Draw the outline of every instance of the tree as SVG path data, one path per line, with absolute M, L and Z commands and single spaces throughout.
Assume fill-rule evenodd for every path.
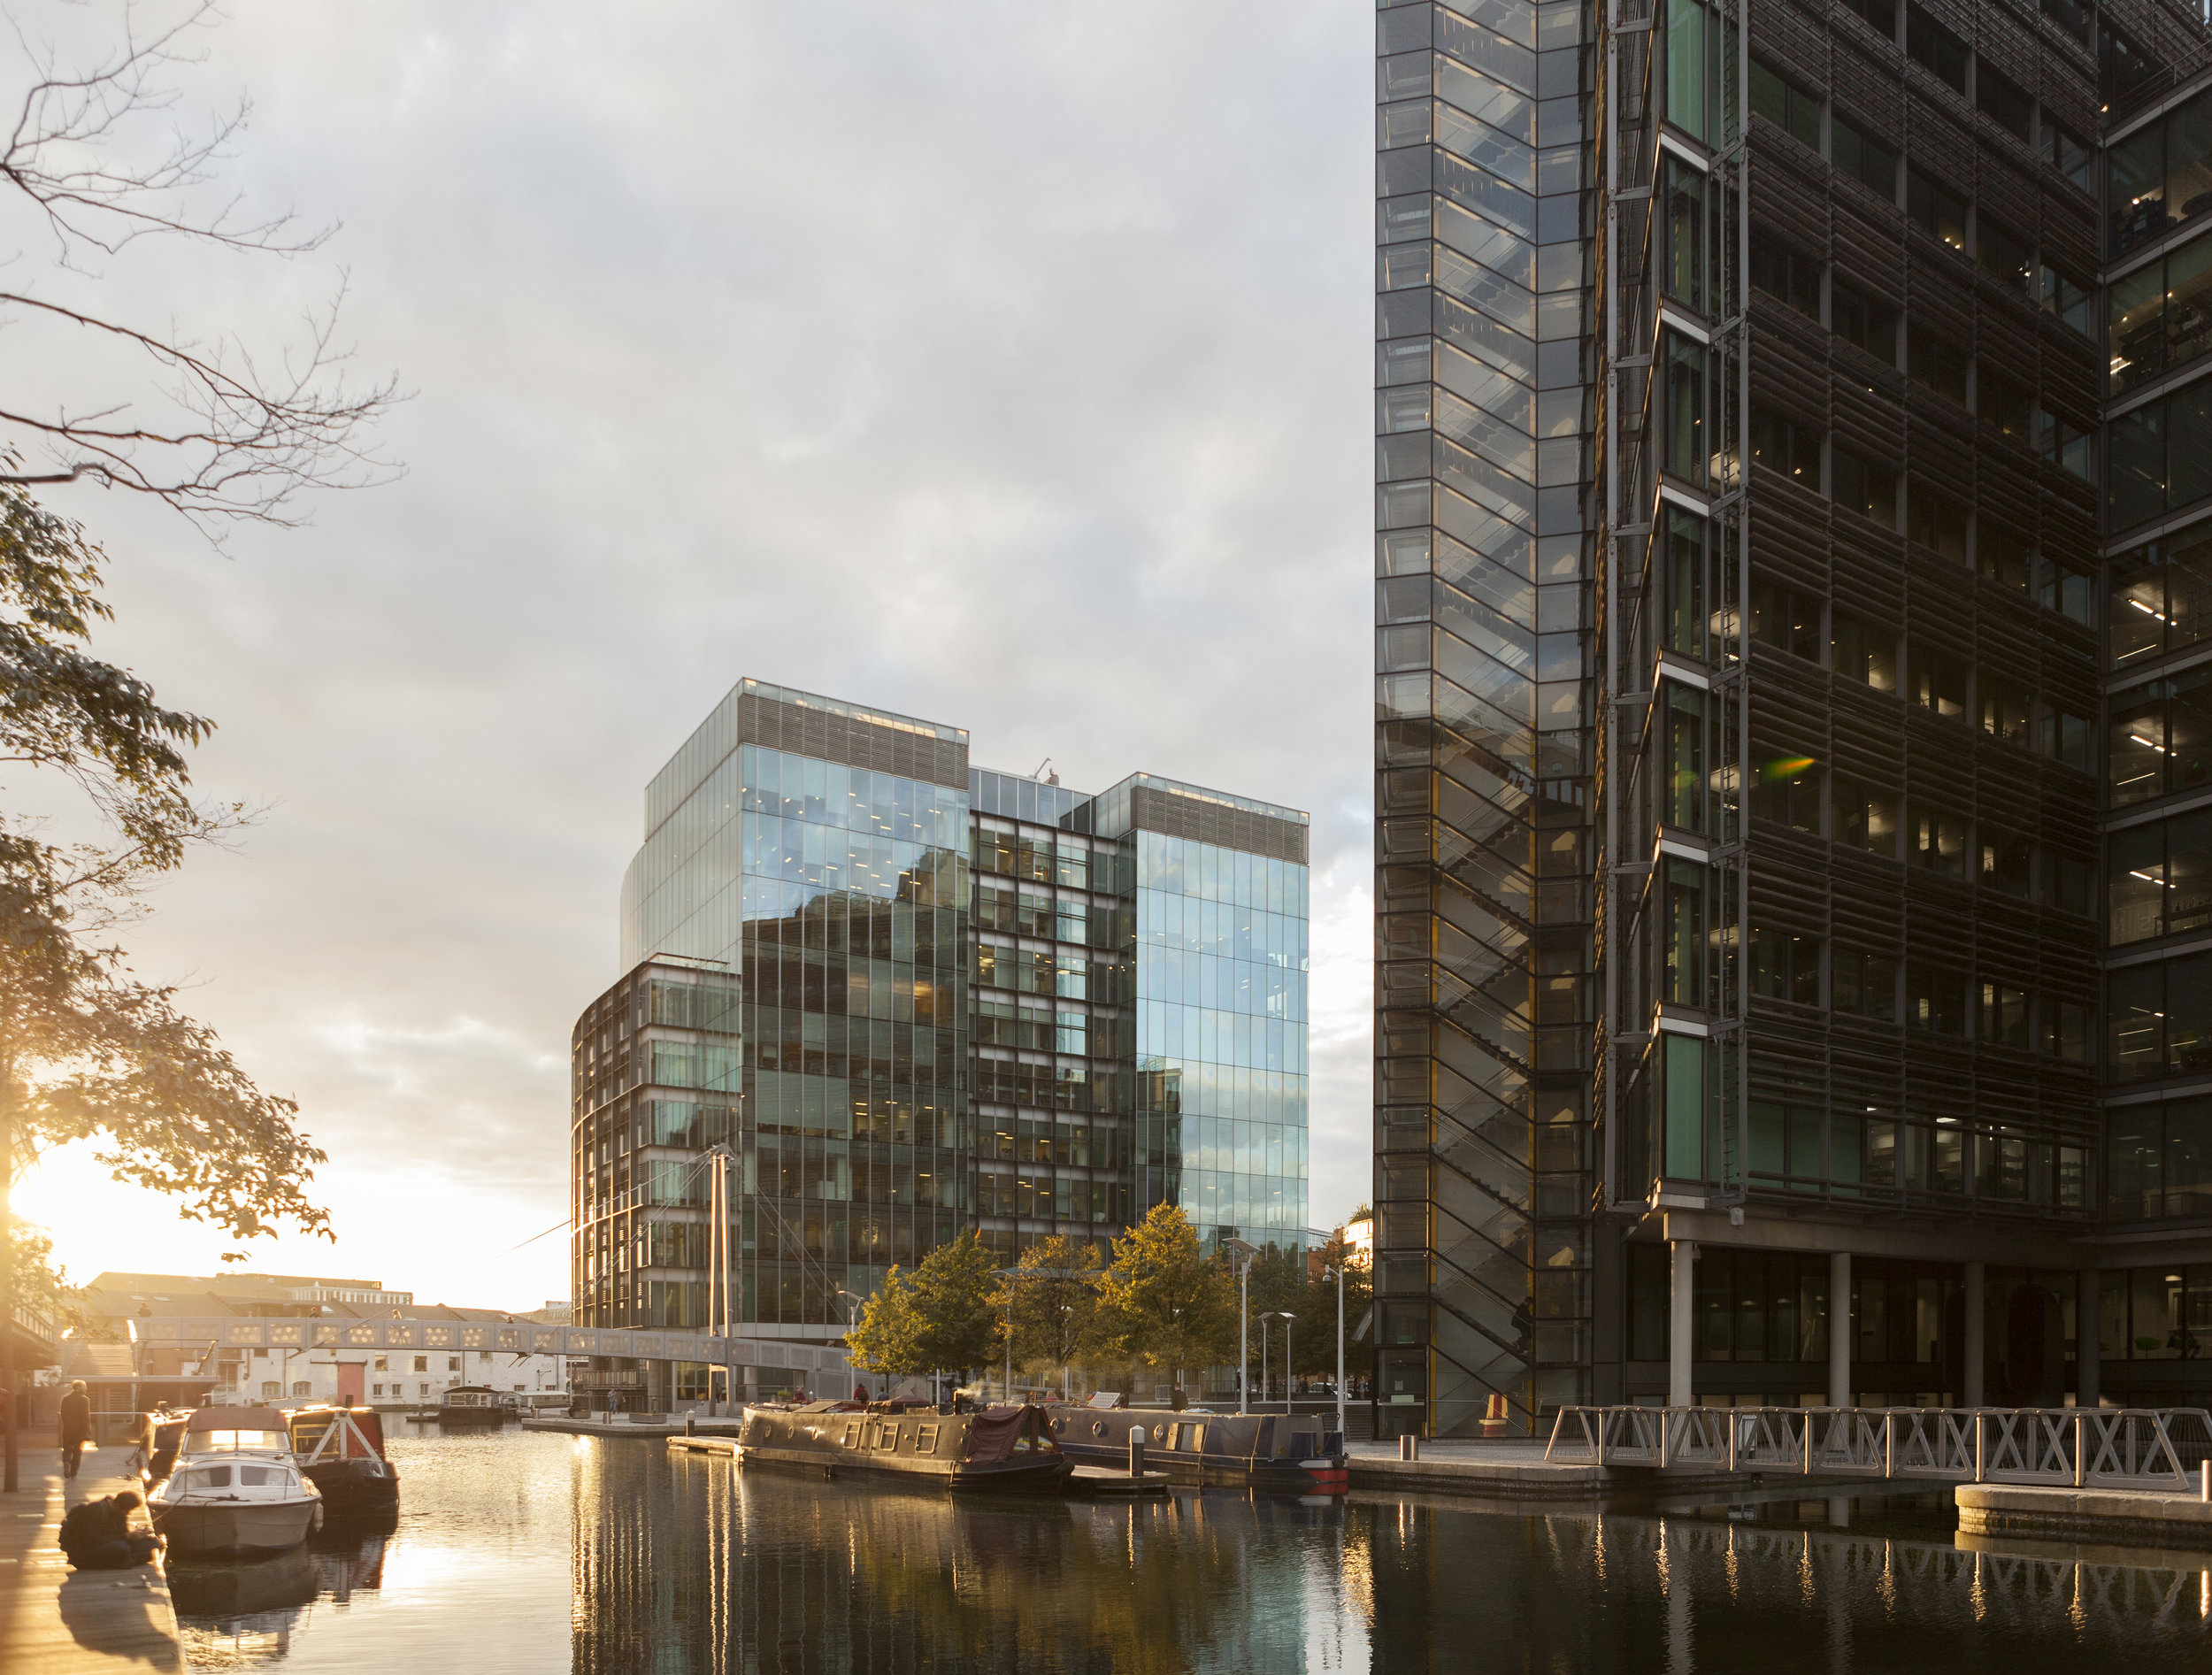
M 20 488 L 0 488 L 0 761 L 79 791 L 101 841 L 48 842 L 39 829 L 0 812 L 0 1247 L 8 1238 L 9 1194 L 18 1165 L 50 1148 L 83 1140 L 113 1176 L 178 1197 L 181 1215 L 215 1224 L 240 1241 L 273 1233 L 277 1219 L 328 1235 L 327 1215 L 305 1195 L 323 1154 L 293 1126 L 294 1102 L 260 1093 L 208 1029 L 177 1010 L 174 989 L 137 980 L 111 936 L 143 909 L 143 894 L 195 844 L 221 841 L 250 816 L 244 809 L 195 803 L 184 750 L 212 727 L 204 717 L 164 708 L 143 681 L 89 655 L 90 625 L 112 614 L 99 595 L 99 554 L 76 528 L 35 505 Z M 13 1384 L 12 1339 L 0 1333 L 0 1387 Z M 5 1487 L 15 1487 L 13 1428 L 6 1433 Z M 8 1276 L 0 1264 L 0 1320 L 10 1308 Z
M 18 374 L 0 401 L 0 448 L 12 458 L 27 449 L 51 458 L 54 469 L 0 478 L 12 482 L 64 482 L 83 476 L 160 498 L 210 534 L 233 519 L 296 524 L 295 496 L 305 487 L 362 487 L 395 474 L 375 452 L 368 433 L 398 396 L 393 381 L 349 387 L 334 328 L 343 283 L 325 311 L 305 318 L 296 343 L 253 345 L 237 334 L 199 334 L 171 320 L 139 323 L 100 304 L 96 286 L 105 266 L 132 246 L 155 240 L 220 253 L 296 257 L 319 249 L 334 228 L 302 228 L 288 211 L 258 218 L 241 211 L 241 197 L 215 188 L 216 176 L 251 114 L 248 101 L 196 127 L 180 119 L 173 73 L 197 58 L 196 34 L 220 19 L 211 3 L 188 4 L 176 20 L 142 35 L 134 12 L 125 12 L 120 44 L 67 65 L 59 49 L 18 35 L 32 71 L 0 154 L 0 181 L 28 207 L 54 257 L 47 269 L 10 265 L 0 305 Z M 33 388 L 22 368 L 37 365 L 41 340 L 81 388 L 76 396 Z M 150 402 L 118 391 L 145 376 L 159 388 Z
M 1102 1264 L 1097 1244 L 1069 1235 L 1053 1235 L 1024 1249 L 1017 1272 L 1002 1276 L 993 1303 L 1001 1318 L 1011 1322 L 1013 1358 L 1018 1365 L 1066 1366 L 1079 1360 L 1090 1340 L 1097 1311 Z
M 870 1298 L 846 1339 L 856 1363 L 870 1372 L 907 1376 L 981 1366 L 991 1358 L 1001 1337 L 993 1305 L 993 1256 L 972 1232 L 938 1248 L 909 1274 L 894 1266 L 875 1295 Z
M 1106 1271 L 1098 1307 L 1098 1342 L 1108 1353 L 1177 1372 L 1233 1360 L 1237 1341 L 1238 1308 L 1236 1288 L 1225 1262 L 1202 1255 L 1194 1230 L 1180 1207 L 1164 1203 L 1156 1206 L 1142 1222 L 1113 1242 L 1113 1261 Z

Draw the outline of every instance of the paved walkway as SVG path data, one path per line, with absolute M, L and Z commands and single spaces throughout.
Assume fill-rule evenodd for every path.
M 65 1485 L 52 1448 L 31 1448 L 27 1438 L 16 1495 L 0 1494 L 0 1671 L 8 1675 L 59 1675 L 65 1671 L 111 1671 L 141 1667 L 180 1672 L 183 1666 L 165 1576 L 157 1564 L 122 1572 L 72 1572 L 58 1545 L 58 1526 L 68 1507 L 140 1484 L 121 1473 L 131 1449 L 119 1446 L 88 1451 L 79 1478 Z

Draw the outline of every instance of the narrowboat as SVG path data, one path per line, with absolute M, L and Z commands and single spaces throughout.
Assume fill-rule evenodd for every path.
M 187 1421 L 183 1446 L 173 1472 L 147 1494 L 148 1515 L 174 1559 L 251 1557 L 283 1553 L 299 1546 L 322 1520 L 322 1499 L 313 1482 L 303 1475 L 291 1450 L 284 1414 L 274 1410 L 227 1406 L 200 1408 Z
M 924 1482 L 933 1479 L 955 1489 L 1056 1494 L 1064 1492 L 1072 1469 L 1041 1409 L 1033 1405 L 1004 1406 L 965 1414 L 935 1407 L 888 1402 L 818 1402 L 794 1409 L 747 1406 L 740 1428 L 736 1452 L 741 1464 L 800 1468 L 825 1473 L 892 1476 Z
M 1126 1469 L 1130 1429 L 1141 1425 L 1146 1432 L 1145 1464 L 1175 1482 L 1244 1487 L 1272 1493 L 1300 1494 L 1341 1493 L 1348 1487 L 1348 1463 L 1340 1433 L 1301 1427 L 1284 1415 L 1221 1415 L 1169 1410 L 1078 1408 L 1055 1410 L 1049 1422 L 1059 1447 L 1077 1464 Z
M 509 1416 L 499 1394 L 488 1386 L 455 1385 L 446 1390 L 437 1413 L 437 1422 L 442 1426 L 500 1426 Z
M 380 1418 L 373 1409 L 311 1406 L 291 1410 L 288 1418 L 292 1448 L 302 1469 L 320 1492 L 330 1513 L 373 1517 L 395 1513 L 398 1503 L 398 1475 L 384 1455 Z
M 143 1473 L 149 1481 L 159 1481 L 173 1471 L 183 1439 L 189 1413 L 173 1412 L 164 1405 L 149 1413 L 140 1444 Z

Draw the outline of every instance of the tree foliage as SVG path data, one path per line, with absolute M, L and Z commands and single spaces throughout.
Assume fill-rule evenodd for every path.
M 1202 1255 L 1194 1230 L 1180 1206 L 1164 1203 L 1156 1206 L 1142 1222 L 1115 1241 L 1099 1299 L 1095 1342 L 1108 1356 L 1142 1362 L 1154 1369 L 1194 1369 L 1234 1361 L 1239 1318 L 1236 1289 L 1225 1261 Z
M 323 1154 L 294 1129 L 295 1103 L 259 1092 L 209 1029 L 178 1010 L 175 989 L 137 980 L 111 935 L 142 909 L 144 891 L 196 843 L 221 841 L 250 816 L 241 806 L 205 806 L 193 801 L 184 749 L 211 730 L 204 718 L 163 707 L 144 682 L 89 654 L 91 625 L 111 615 L 99 595 L 99 555 L 77 528 L 36 506 L 20 488 L 0 488 L 0 765 L 58 777 L 85 795 L 103 841 L 54 844 L 36 826 L 0 812 L 0 1115 L 1 1159 L 28 1161 L 47 1148 L 83 1140 L 115 1177 L 177 1196 L 182 1212 L 242 1240 L 272 1232 L 275 1218 L 327 1233 L 326 1215 L 304 1195 Z
M 870 1372 L 911 1376 L 982 1366 L 991 1359 L 1001 1340 L 994 1306 L 994 1258 L 972 1232 L 938 1248 L 910 1273 L 895 1265 L 846 1336 L 854 1363 Z
M 1102 1258 L 1095 1242 L 1066 1235 L 1053 1235 L 1024 1249 L 1016 1272 L 1002 1278 L 993 1302 L 1001 1320 L 1011 1320 L 1013 1359 L 1018 1366 L 1064 1366 L 1081 1360 L 1091 1341 L 1097 1314 Z
M 1334 1375 L 1339 1302 L 1337 1280 L 1323 1275 L 1344 1264 L 1343 1302 L 1347 1373 L 1365 1372 L 1372 1355 L 1370 1345 L 1352 1339 L 1371 1297 L 1371 1279 L 1365 1265 L 1342 1241 L 1333 1239 L 1316 1255 L 1266 1247 L 1253 1262 L 1248 1279 L 1248 1303 L 1255 1323 L 1264 1314 L 1287 1312 L 1295 1317 L 1290 1333 L 1291 1367 L 1300 1375 Z M 1279 1379 L 1284 1365 L 1283 1322 L 1270 1321 L 1268 1374 Z M 1259 1379 L 1263 1336 L 1256 1324 L 1248 1348 L 1255 1379 Z

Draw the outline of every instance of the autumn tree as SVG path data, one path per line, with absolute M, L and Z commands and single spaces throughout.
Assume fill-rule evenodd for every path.
M 1106 1354 L 1168 1371 L 1179 1381 L 1179 1372 L 1234 1361 L 1239 1315 L 1236 1288 L 1225 1262 L 1202 1253 L 1194 1229 L 1179 1206 L 1163 1203 L 1113 1243 L 1113 1259 L 1104 1274 L 1098 1307 L 1097 1341 Z
M 1002 1320 L 1011 1321 L 1013 1360 L 1019 1365 L 1067 1366 L 1080 1359 L 1090 1342 L 1096 1317 L 1102 1266 L 1097 1244 L 1069 1235 L 1054 1235 L 1025 1249 L 1015 1269 L 1002 1275 L 993 1303 Z
M 846 1336 L 853 1360 L 868 1372 L 910 1377 L 987 1364 L 1002 1340 L 994 1305 L 994 1257 L 972 1232 L 936 1249 L 910 1273 L 894 1266 Z

